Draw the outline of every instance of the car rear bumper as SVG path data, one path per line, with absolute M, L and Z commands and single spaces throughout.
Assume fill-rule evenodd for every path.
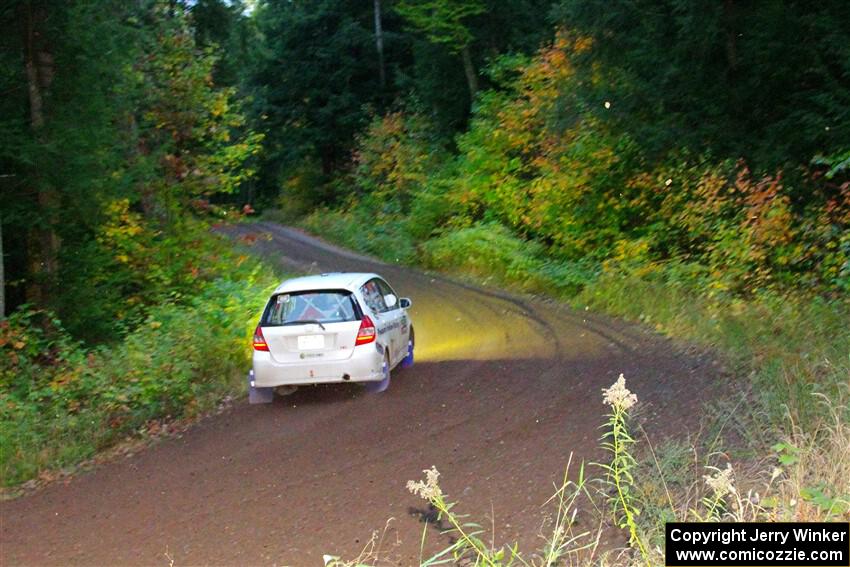
M 325 361 L 318 359 L 301 360 L 290 363 L 280 363 L 273 360 L 269 352 L 255 351 L 253 357 L 254 387 L 272 387 L 288 385 L 299 385 L 344 382 L 359 382 L 378 381 L 383 378 L 382 366 L 383 362 L 382 347 L 373 344 L 356 347 L 351 357 L 345 360 Z

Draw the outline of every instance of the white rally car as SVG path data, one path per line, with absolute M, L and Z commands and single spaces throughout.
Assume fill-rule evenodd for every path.
M 383 391 L 389 386 L 391 370 L 400 364 L 404 367 L 412 365 L 414 352 L 414 331 L 407 310 L 412 304 L 409 298 L 400 298 L 380 276 L 370 273 L 331 273 L 286 280 L 274 290 L 253 336 L 253 368 L 249 375 L 249 399 L 251 403 L 271 403 L 275 388 L 311 384 L 343 382 L 362 382 L 372 391 Z

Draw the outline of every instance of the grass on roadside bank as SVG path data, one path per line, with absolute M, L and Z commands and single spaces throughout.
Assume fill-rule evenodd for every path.
M 458 511 L 461 503 L 451 500 L 440 486 L 440 472 L 434 467 L 424 470 L 425 480 L 407 482 L 408 491 L 425 500 L 436 515 L 423 528 L 420 567 L 447 563 L 495 567 L 517 565 L 541 567 L 560 565 L 645 565 L 664 565 L 663 538 L 665 521 L 723 522 L 830 521 L 850 518 L 850 500 L 843 498 L 828 502 L 807 498 L 796 500 L 807 491 L 803 484 L 812 480 L 809 470 L 824 471 L 825 462 L 790 458 L 781 448 L 778 463 L 757 463 L 766 470 L 737 468 L 723 456 L 711 455 L 705 460 L 682 452 L 680 462 L 670 462 L 671 450 L 655 451 L 646 437 L 640 438 L 630 417 L 631 409 L 640 403 L 636 395 L 629 391 L 623 374 L 613 385 L 603 391 L 603 403 L 609 407 L 600 442 L 608 457 L 603 463 L 580 463 L 577 474 L 569 474 L 575 465 L 570 454 L 563 479 L 546 505 L 555 511 L 546 515 L 541 536 L 543 544 L 527 551 L 515 543 L 498 544 L 482 525 Z M 376 531 L 358 558 L 351 560 L 325 554 L 326 567 L 361 567 L 390 564 L 382 554 L 383 537 Z M 850 426 L 839 419 L 838 412 L 843 410 L 824 400 L 833 421 L 822 430 L 828 443 L 836 444 L 826 452 L 849 446 Z M 599 542 L 606 527 L 620 528 L 627 533 L 628 548 L 602 549 Z M 450 544 L 427 558 L 423 552 L 431 523 Z M 838 464 L 841 469 L 828 471 L 833 482 L 850 477 L 850 456 Z M 635 455 L 640 444 L 645 444 L 654 459 L 650 466 L 640 466 Z M 651 509 L 646 488 L 654 486 L 661 492 L 660 504 Z M 805 449 L 795 456 L 811 457 L 824 453 Z
M 46 478 L 63 469 L 70 468 L 125 439 L 156 434 L 166 422 L 188 420 L 211 411 L 226 397 L 241 393 L 250 359 L 249 342 L 252 326 L 271 286 L 278 284 L 273 270 L 252 257 L 232 252 L 232 244 L 210 234 L 203 244 L 222 260 L 216 277 L 198 284 L 197 294 L 178 296 L 146 310 L 145 318 L 117 341 L 97 346 L 85 346 L 71 338 L 50 313 L 23 308 L 0 323 L 0 475 L 3 487 L 13 487 L 31 479 Z
M 750 489 L 760 512 L 753 519 L 764 521 L 850 520 L 850 324 L 850 306 L 846 302 L 815 297 L 762 293 L 748 300 L 698 295 L 680 285 L 645 277 L 602 276 L 572 300 L 576 306 L 599 310 L 652 326 L 664 334 L 711 346 L 725 356 L 739 379 L 737 400 L 725 400 L 717 411 L 735 441 L 728 443 L 715 432 L 695 444 L 682 440 L 672 441 L 643 458 L 635 490 L 644 512 L 641 523 L 649 541 L 656 546 L 663 542 L 664 520 L 683 519 L 700 498 L 693 488 L 700 480 L 702 466 L 720 466 L 719 457 L 733 464 L 741 493 Z
M 749 403 L 760 416 L 763 425 L 778 431 L 787 425 L 806 428 L 829 416 L 815 394 L 820 394 L 839 406 L 845 401 L 850 383 L 850 302 L 813 296 L 761 293 L 749 299 L 722 297 L 711 298 L 696 294 L 685 286 L 654 278 L 610 274 L 599 278 L 571 300 L 574 305 L 602 311 L 650 326 L 663 334 L 692 341 L 715 348 L 731 362 L 739 376 L 750 376 L 749 384 L 743 380 L 740 386 L 751 393 Z

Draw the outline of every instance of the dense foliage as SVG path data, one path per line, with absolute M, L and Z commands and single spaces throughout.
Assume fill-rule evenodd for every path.
M 589 79 L 582 87 L 583 97 L 599 115 L 603 99 L 613 102 L 609 120 L 632 134 L 645 148 L 658 153 L 685 146 L 696 152 L 709 150 L 717 156 L 747 159 L 760 168 L 776 168 L 792 163 L 805 163 L 815 155 L 831 155 L 846 150 L 850 134 L 850 20 L 840 0 L 814 3 L 791 1 L 718 2 L 704 3 L 681 0 L 642 0 L 613 4 L 602 0 L 568 0 L 559 3 L 555 10 L 559 21 L 593 39 L 594 48 L 577 62 Z
M 291 217 L 322 209 L 309 223 L 357 239 L 347 221 L 368 222 L 378 237 L 364 239 L 363 248 L 403 260 L 418 258 L 439 266 L 455 246 L 477 249 L 482 241 L 522 256 L 508 261 L 534 274 L 529 285 L 573 289 L 593 274 L 622 268 L 667 271 L 711 292 L 747 293 L 763 288 L 846 291 L 848 270 L 849 27 L 840 5 L 830 1 L 811 7 L 795 2 L 717 3 L 707 7 L 677 0 L 616 5 L 590 0 L 431 0 L 427 1 L 265 0 L 252 5 L 222 0 L 64 3 L 47 0 L 19 0 L 1 12 L 13 33 L 4 36 L 0 139 L 7 298 L 11 307 L 27 303 L 55 311 L 75 336 L 97 342 L 133 325 L 147 307 L 185 288 L 186 274 L 202 268 L 183 263 L 180 236 L 185 212 L 209 214 L 212 202 L 278 207 Z
M 18 483 L 53 468 L 71 465 L 161 419 L 188 417 L 201 413 L 241 384 L 247 364 L 247 329 L 272 274 L 209 234 L 209 221 L 236 215 L 221 197 L 239 194 L 255 174 L 252 164 L 263 137 L 251 130 L 237 96 L 238 80 L 216 41 L 237 45 L 238 30 L 214 25 L 212 3 L 23 0 L 4 4 L 0 12 L 7 34 L 3 34 L 0 116 L 0 232 L 3 254 L 0 312 L 0 471 L 3 486 Z M 224 13 L 234 19 L 242 13 L 230 7 Z
M 197 47 L 187 13 L 167 3 L 75 2 L 15 2 L 2 13 L 20 33 L 3 36 L 10 53 L 0 87 L 4 91 L 0 146 L 3 172 L 3 229 L 8 302 L 10 307 L 26 303 L 54 311 L 75 336 L 97 342 L 133 325 L 147 307 L 175 294 L 186 293 L 204 266 L 193 264 L 188 248 L 194 240 L 184 226 L 186 212 L 206 208 L 210 196 L 234 192 L 253 172 L 245 163 L 259 148 L 260 136 L 250 132 L 234 99 L 235 89 L 215 87 L 212 77 L 217 58 L 212 48 Z
M 832 158 L 786 155 L 783 168 L 759 172 L 733 154 L 724 158 L 691 152 L 686 144 L 657 156 L 615 116 L 609 120 L 603 113 L 618 103 L 601 103 L 602 116 L 581 95 L 587 80 L 580 63 L 597 49 L 594 38 L 565 30 L 533 57 L 503 59 L 490 72 L 501 80 L 499 89 L 480 93 L 467 130 L 456 138 L 456 154 L 442 148 L 435 130 L 421 114 L 400 111 L 377 117 L 358 140 L 347 181 L 356 189 L 337 213 L 319 212 L 308 219 L 308 226 L 346 236 L 332 225 L 361 224 L 369 217 L 376 232 L 390 231 L 395 242 L 350 243 L 388 258 L 423 259 L 427 265 L 477 273 L 490 266 L 491 274 L 532 289 L 573 291 L 592 280 L 594 273 L 655 273 L 708 294 L 748 295 L 765 290 L 801 290 L 839 294 L 850 291 L 850 183 L 839 146 L 822 145 L 822 152 L 836 152 Z
M 347 166 L 356 136 L 368 124 L 373 113 L 381 114 L 401 104 L 420 109 L 447 140 L 466 123 L 470 107 L 470 92 L 489 84 L 479 72 L 492 57 L 519 50 L 533 51 L 548 32 L 546 19 L 549 3 L 541 0 L 516 0 L 509 2 L 474 0 L 442 0 L 431 2 L 324 0 L 270 0 L 259 2 L 251 17 L 259 33 L 257 56 L 246 62 L 246 87 L 252 98 L 257 128 L 266 135 L 258 195 L 263 204 L 274 203 L 280 192 L 286 206 L 312 206 L 336 203 L 347 196 L 345 188 L 333 180 Z
M 249 341 L 257 316 L 270 287 L 277 283 L 272 272 L 255 260 L 233 252 L 230 244 L 204 233 L 195 233 L 193 258 L 206 265 L 206 271 L 220 275 L 208 281 L 199 278 L 191 296 L 174 296 L 145 310 L 144 318 L 118 342 L 91 347 L 76 341 L 49 312 L 32 308 L 22 308 L 0 323 L 0 437 L 4 448 L 0 455 L 0 476 L 3 485 L 14 485 L 56 468 L 70 467 L 129 436 L 156 434 L 174 420 L 187 420 L 212 410 L 223 398 L 243 391 L 249 360 Z

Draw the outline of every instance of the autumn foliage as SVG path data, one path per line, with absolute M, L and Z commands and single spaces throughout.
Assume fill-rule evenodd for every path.
M 424 252 L 409 255 L 431 265 L 479 274 L 487 264 L 495 277 L 534 287 L 576 290 L 598 273 L 635 273 L 642 276 L 685 278 L 698 293 L 745 295 L 765 290 L 801 290 L 836 294 L 850 289 L 850 188 L 845 173 L 829 176 L 817 166 L 754 173 L 743 160 L 718 160 L 677 150 L 654 160 L 631 135 L 590 111 L 576 93 L 596 78 L 577 72 L 575 62 L 592 50 L 592 39 L 564 31 L 533 57 L 502 61 L 491 71 L 502 87 L 480 94 L 468 131 L 458 136 L 455 156 L 436 143 L 424 115 L 396 111 L 376 118 L 357 140 L 351 180 L 357 189 L 342 211 L 309 218 L 307 224 L 332 233 L 335 213 L 343 223 L 371 215 L 373 223 Z M 598 101 L 604 111 L 616 112 L 617 101 Z M 478 261 L 491 255 L 490 246 L 499 250 L 500 262 Z

